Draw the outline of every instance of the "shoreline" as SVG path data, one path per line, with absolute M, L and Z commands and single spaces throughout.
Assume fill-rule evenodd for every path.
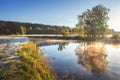
M 50 35 L 44 34 L 46 35 L 1 35 L 0 38 L 0 44 L 5 43 L 10 40 L 17 38 L 24 38 L 22 37 L 27 38 L 28 38 L 32 41 L 36 42 L 37 43 L 57 43 L 70 42 L 79 42 L 77 43 L 81 42 L 86 41 L 84 42 L 88 41 L 93 42 L 94 40 L 89 40 L 79 39 L 81 38 L 77 39 L 73 37 L 76 37 L 74 36 L 73 35 L 71 40 L 71 36 L 65 36 L 57 35 L 58 36 L 62 38 L 60 38 L 57 37 L 57 39 L 55 35 Z M 120 43 L 120 41 L 114 40 L 116 39 L 112 39 L 109 37 L 104 39 L 99 39 L 94 41 L 98 41 L 106 43 L 112 43 L 113 42 Z M 61 37 L 65 37 L 63 38 Z M 67 40 L 66 38 L 67 37 Z
M 37 38 L 50 39 L 64 40 L 83 40 L 83 38 L 78 37 L 80 36 L 73 35 L 65 36 L 58 34 L 30 34 L 28 35 L 0 35 L 0 40 L 1 38 L 4 39 L 11 39 L 19 37 L 24 37 L 33 38 Z

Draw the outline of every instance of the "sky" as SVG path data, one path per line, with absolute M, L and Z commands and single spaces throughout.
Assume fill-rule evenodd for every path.
M 71 27 L 75 27 L 75 26 L 77 23 L 77 16 L 83 14 L 81 13 L 87 10 L 87 9 L 91 9 L 93 7 L 99 4 L 101 4 L 110 9 L 109 15 L 110 19 L 108 22 L 109 28 L 111 28 L 117 31 L 120 31 L 120 24 L 119 26 L 120 20 L 120 0 L 0 0 L 0 20 L 11 21 L 25 22 L 34 23 L 44 24 L 53 25 L 67 26 Z

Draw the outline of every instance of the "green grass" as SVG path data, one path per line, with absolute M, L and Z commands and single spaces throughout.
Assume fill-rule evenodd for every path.
M 6 53 L 0 53 L 0 59 L 9 57 L 10 55 Z
M 13 61 L 11 61 L 3 65 L 5 67 L 1 67 L 0 70 L 0 80 L 56 80 L 56 78 L 55 73 L 54 75 L 50 67 L 49 66 L 47 61 L 43 60 L 42 55 L 41 57 L 41 53 L 39 53 L 37 48 L 36 44 L 32 42 L 29 42 L 25 44 L 20 48 L 18 49 L 17 53 L 19 57 L 19 60 Z

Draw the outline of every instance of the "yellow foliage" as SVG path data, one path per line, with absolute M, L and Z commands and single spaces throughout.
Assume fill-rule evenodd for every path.
M 4 67 L 1 69 L 0 74 L 0 79 L 3 80 L 56 80 L 56 77 L 51 70 L 51 68 L 49 66 L 47 61 L 43 60 L 43 59 L 37 48 L 37 45 L 33 42 L 28 42 L 24 44 L 18 49 L 17 53 L 19 57 L 19 60 L 17 61 L 13 61 L 6 64 L 6 65 L 10 65 L 7 67 L 8 71 L 7 72 L 5 67 Z M 4 72 L 4 76 L 3 74 Z
M 33 42 L 28 42 L 24 44 L 23 44 L 22 48 L 26 48 L 30 50 L 31 51 L 35 51 L 35 53 L 38 49 L 37 50 L 37 45 Z

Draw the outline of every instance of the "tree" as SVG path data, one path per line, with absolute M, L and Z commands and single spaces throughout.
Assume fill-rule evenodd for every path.
M 103 38 L 105 36 L 108 29 L 108 27 L 107 23 L 108 19 L 109 19 L 108 14 L 110 10 L 102 5 L 98 5 L 94 7 L 90 10 L 91 9 L 87 9 L 84 13 L 81 14 L 83 15 L 79 15 L 78 18 L 78 24 L 77 25 L 79 26 L 76 26 L 80 28 L 84 28 L 83 31 L 84 29 L 83 33 L 84 31 L 84 35 L 87 35 L 87 37 L 94 39 L 94 38 L 102 36 Z
M 60 26 L 52 25 L 38 24 L 34 23 L 36 24 L 30 23 L 25 23 L 10 21 L 1 21 L 0 19 L 0 34 L 61 34 L 61 30 L 60 32 L 61 28 L 66 29 L 68 29 L 67 32 L 68 30 L 67 34 L 69 34 L 70 28 L 67 26 Z
M 20 29 L 20 34 L 25 34 L 26 32 L 26 28 L 23 26 L 21 26 Z
M 84 30 L 82 29 L 85 29 L 81 27 L 79 28 L 80 27 L 76 27 L 72 29 L 72 34 L 79 36 L 83 36 L 84 34 Z
M 70 34 L 70 29 L 69 28 L 61 27 L 60 32 L 62 35 L 67 36 Z

